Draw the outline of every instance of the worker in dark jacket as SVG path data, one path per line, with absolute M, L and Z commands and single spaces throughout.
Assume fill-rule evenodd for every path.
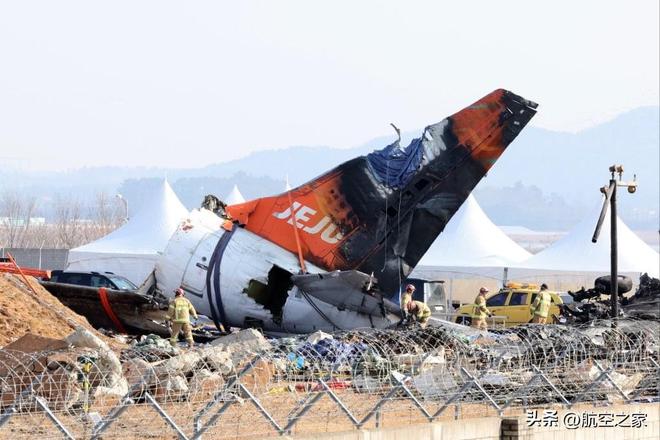
M 171 321 L 171 335 L 170 342 L 172 346 L 176 346 L 179 334 L 183 330 L 186 341 L 188 341 L 189 347 L 193 348 L 194 344 L 192 333 L 192 327 L 190 321 L 190 314 L 197 320 L 198 316 L 195 309 L 188 299 L 184 297 L 184 293 L 183 289 L 179 288 L 175 290 L 175 299 L 170 302 L 168 312 L 168 320 Z

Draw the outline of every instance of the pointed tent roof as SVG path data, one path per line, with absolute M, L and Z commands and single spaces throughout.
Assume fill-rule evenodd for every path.
M 436 239 L 418 265 L 429 266 L 502 267 L 515 266 L 532 255 L 512 240 L 487 217 L 471 193 L 464 203 L 450 220 L 442 234 Z
M 69 250 L 67 270 L 96 271 L 111 271 L 117 274 L 122 275 L 139 285 L 152 271 L 159 253 L 164 250 L 170 238 L 183 218 L 188 215 L 188 211 L 178 198 L 168 183 L 164 180 L 141 208 L 126 224 L 107 235 L 91 243 Z
M 243 203 L 246 201 L 236 185 L 234 185 L 231 191 L 225 196 L 223 200 L 227 205 L 231 205 Z
M 606 215 L 597 243 L 592 243 L 591 239 L 602 208 L 602 198 L 600 203 L 577 225 L 564 237 L 526 261 L 521 267 L 565 271 L 581 271 L 610 272 L 610 211 Z M 660 255 L 639 238 L 621 219 L 617 217 L 618 251 L 618 272 L 645 272 L 654 277 L 658 277 L 660 270 Z
M 187 215 L 188 211 L 178 198 L 167 181 L 163 181 L 136 214 L 124 225 L 107 235 L 95 241 L 71 250 L 72 253 L 85 252 L 132 253 L 154 253 L 163 250 L 172 234 L 176 229 L 181 219 Z

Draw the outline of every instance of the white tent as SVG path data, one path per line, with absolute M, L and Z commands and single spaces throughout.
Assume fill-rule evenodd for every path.
M 597 244 L 591 241 L 602 205 L 602 201 L 586 218 L 573 228 L 566 236 L 523 263 L 520 267 L 561 271 L 584 271 L 610 273 L 610 214 L 608 210 Z M 660 255 L 640 239 L 637 235 L 633 233 L 621 219 L 617 217 L 618 247 L 618 271 L 622 273 L 638 273 L 647 272 L 654 277 L 658 277 L 660 270 Z
M 228 205 L 233 205 L 243 203 L 246 201 L 236 185 L 234 185 L 231 191 L 224 197 L 223 202 Z
M 153 269 L 159 254 L 164 250 L 169 239 L 178 226 L 182 219 L 188 215 L 188 211 L 180 201 L 165 179 L 142 207 L 126 224 L 107 235 L 95 241 L 71 250 L 68 256 L 67 270 L 96 271 L 102 272 L 109 271 L 127 278 L 139 286 L 144 281 Z
M 471 194 L 450 220 L 442 234 L 435 241 L 419 263 L 420 266 L 462 267 L 507 267 L 518 264 L 531 257 L 531 254 L 513 241 L 488 218 Z

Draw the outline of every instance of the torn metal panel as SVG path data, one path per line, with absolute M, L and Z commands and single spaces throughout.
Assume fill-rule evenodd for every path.
M 373 152 L 367 155 L 367 160 L 372 171 L 379 181 L 390 187 L 403 187 L 407 185 L 414 176 L 423 158 L 423 148 L 422 137 L 412 141 L 409 146 L 405 148 L 401 148 L 398 140 L 384 148 Z
M 167 302 L 158 302 L 152 297 L 131 291 L 121 290 L 105 289 L 105 293 L 113 312 L 127 330 L 138 333 L 149 332 L 164 335 L 170 334 L 168 328 L 163 324 L 166 314 Z M 104 308 L 102 304 L 98 288 L 61 283 L 43 281 L 39 283 L 65 305 L 77 313 L 86 317 L 90 324 L 97 328 L 102 327 L 108 329 L 115 329 L 115 324 L 109 315 L 103 312 Z
M 400 313 L 398 306 L 382 297 L 379 293 L 367 291 L 368 286 L 373 283 L 373 279 L 369 275 L 356 271 L 335 271 L 328 273 L 295 275 L 291 278 L 294 284 L 308 294 L 322 301 L 335 306 L 340 310 L 346 309 L 370 315 L 379 315 L 384 316 L 388 313 Z
M 214 195 L 212 194 L 207 194 L 204 198 L 201 207 L 212 212 L 218 216 L 222 218 L 226 218 L 226 210 L 227 204 Z

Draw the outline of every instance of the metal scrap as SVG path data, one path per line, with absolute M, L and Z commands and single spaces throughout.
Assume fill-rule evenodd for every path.
M 562 316 L 568 323 L 587 323 L 597 320 L 607 319 L 611 317 L 611 298 L 602 299 L 609 293 L 609 284 L 603 284 L 603 276 L 596 280 L 594 288 L 587 289 L 583 288 L 575 292 L 568 292 L 575 301 L 571 303 L 560 305 Z M 625 317 L 636 319 L 656 320 L 660 319 L 660 280 L 652 277 L 644 273 L 640 278 L 639 287 L 631 297 L 620 297 L 619 317 Z M 628 291 L 624 289 L 622 293 Z

